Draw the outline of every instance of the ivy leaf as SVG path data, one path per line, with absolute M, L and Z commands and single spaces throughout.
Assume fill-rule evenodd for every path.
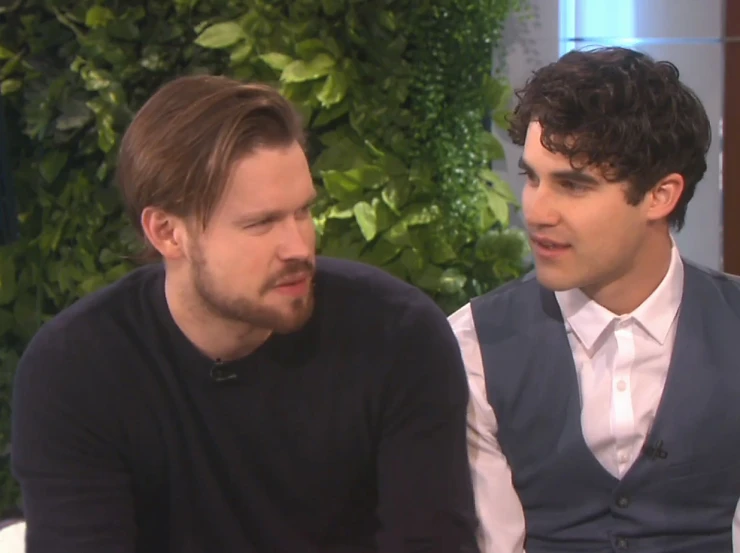
M 403 220 L 408 226 L 423 225 L 428 224 L 436 220 L 440 217 L 441 213 L 440 207 L 434 204 L 429 205 L 425 204 L 418 204 L 408 207 L 403 213 Z
M 348 80 L 343 72 L 333 71 L 326 79 L 321 89 L 317 95 L 317 98 L 324 107 L 329 107 L 340 102 L 344 99 L 348 89 Z
M 321 110 L 313 121 L 312 125 L 316 127 L 321 127 L 345 115 L 349 110 L 349 102 L 343 101 L 331 106 L 330 108 Z
M 454 294 L 460 292 L 467 282 L 467 277 L 456 268 L 448 268 L 439 276 L 439 288 L 442 293 L 447 294 Z
M 388 263 L 398 255 L 402 248 L 387 241 L 383 240 L 378 240 L 368 248 L 361 258 L 365 262 L 378 266 L 382 266 Z
M 55 180 L 62 169 L 67 164 L 68 155 L 65 151 L 53 150 L 45 155 L 40 165 L 40 173 L 42 177 L 47 183 L 51 183 Z
M 292 62 L 294 61 L 293 58 L 287 55 L 276 52 L 271 52 L 266 54 L 260 55 L 259 58 L 270 67 L 275 70 L 282 71 L 286 67 Z
M 400 258 L 401 262 L 412 276 L 416 276 L 419 275 L 424 266 L 424 259 L 417 249 L 412 247 L 404 249 Z
M 360 182 L 345 172 L 330 170 L 322 173 L 323 184 L 330 196 L 336 200 L 349 200 L 359 197 L 362 190 Z
M 421 288 L 433 292 L 438 291 L 440 286 L 440 280 L 442 277 L 444 270 L 437 266 L 432 264 L 427 264 L 421 274 L 416 280 L 415 284 Z
M 8 79 L 2 81 L 2 84 L 0 84 L 0 93 L 4 96 L 14 93 L 22 88 L 22 81 L 18 79 Z
M 394 212 L 399 213 L 409 198 L 411 190 L 410 184 L 408 180 L 396 178 L 390 181 L 383 189 L 381 195 L 383 200 Z
M 321 0 L 321 3 L 324 13 L 329 16 L 333 16 L 338 14 L 342 12 L 345 4 L 345 0 Z
M 97 5 L 90 8 L 85 15 L 85 25 L 91 28 L 95 28 L 106 27 L 111 21 L 115 20 L 115 14 L 109 9 L 103 6 Z
M 383 234 L 383 238 L 391 243 L 402 247 L 413 246 L 408 230 L 408 227 L 405 222 L 399 221 Z
M 243 43 L 230 52 L 230 62 L 233 64 L 238 64 L 247 60 L 249 56 L 253 51 L 254 45 L 251 41 L 245 40 L 244 39 Z
M 320 53 L 309 61 L 297 60 L 293 61 L 283 69 L 280 79 L 284 83 L 302 82 L 316 79 L 320 77 L 328 75 L 335 64 L 335 59 L 324 53 Z
M 235 44 L 246 37 L 245 33 L 241 26 L 235 22 L 221 22 L 212 25 L 204 29 L 196 39 L 194 43 L 204 48 L 215 49 L 226 48 Z
M 487 182 L 490 183 L 494 191 L 504 198 L 509 203 L 519 206 L 519 200 L 511 188 L 508 182 L 495 172 L 484 167 L 479 173 L 480 177 Z M 485 189 L 490 190 L 486 185 Z
M 364 237 L 368 242 L 375 238 L 377 231 L 377 218 L 375 210 L 372 205 L 365 201 L 362 201 L 355 204 L 353 211 L 359 227 Z
M 493 161 L 505 159 L 505 152 L 501 143 L 492 133 L 482 129 L 481 134 L 481 143 L 489 159 Z
M 457 258 L 457 254 L 447 240 L 437 234 L 429 236 L 428 241 L 431 261 L 436 264 L 441 265 Z

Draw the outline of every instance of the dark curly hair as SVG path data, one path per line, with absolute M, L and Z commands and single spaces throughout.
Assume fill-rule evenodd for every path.
M 681 174 L 685 181 L 685 190 L 667 221 L 678 230 L 683 228 L 688 204 L 706 170 L 706 155 L 711 142 L 711 126 L 702 103 L 693 91 L 679 81 L 679 70 L 671 62 L 654 60 L 645 54 L 624 48 L 611 47 L 568 52 L 556 62 L 537 70 L 524 87 L 516 92 L 518 104 L 510 118 L 509 133 L 514 143 L 523 146 L 529 122 L 538 121 L 542 128 L 541 144 L 549 151 L 567 156 L 575 170 L 590 166 L 599 168 L 608 181 L 627 181 L 630 185 L 626 200 L 635 206 L 660 179 L 672 173 Z

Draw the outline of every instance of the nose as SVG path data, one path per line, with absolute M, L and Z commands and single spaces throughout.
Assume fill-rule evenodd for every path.
M 282 260 L 301 259 L 309 259 L 315 252 L 315 231 L 312 219 L 310 217 L 303 219 L 288 217 L 283 222 L 281 230 L 280 241 L 278 251 L 278 255 Z
M 522 197 L 522 209 L 525 221 L 528 228 L 533 229 L 556 226 L 560 220 L 560 216 L 557 205 L 557 200 L 554 194 L 552 194 L 547 185 L 541 183 L 537 185 L 527 184 L 524 189 Z

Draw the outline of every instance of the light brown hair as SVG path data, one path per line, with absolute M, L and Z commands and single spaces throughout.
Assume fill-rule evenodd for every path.
M 146 242 L 141 222 L 142 211 L 147 207 L 152 206 L 181 217 L 193 216 L 204 228 L 225 189 L 235 162 L 262 147 L 286 147 L 297 142 L 303 146 L 305 141 L 301 118 L 292 104 L 273 88 L 263 84 L 247 84 L 221 76 L 199 75 L 177 78 L 161 87 L 139 110 L 123 137 L 119 153 L 115 180 L 122 193 L 126 211 L 135 229 Z M 143 258 L 157 258 L 157 252 L 147 243 Z

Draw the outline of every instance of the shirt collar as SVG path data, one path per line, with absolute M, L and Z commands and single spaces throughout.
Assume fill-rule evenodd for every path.
M 598 339 L 613 321 L 632 318 L 658 343 L 663 344 L 678 311 L 682 297 L 684 273 L 683 264 L 675 243 L 672 244 L 671 259 L 668 271 L 659 285 L 647 299 L 631 313 L 620 317 L 589 298 L 579 289 L 556 292 L 556 297 L 568 329 L 574 332 L 578 339 L 586 349 L 591 350 Z

